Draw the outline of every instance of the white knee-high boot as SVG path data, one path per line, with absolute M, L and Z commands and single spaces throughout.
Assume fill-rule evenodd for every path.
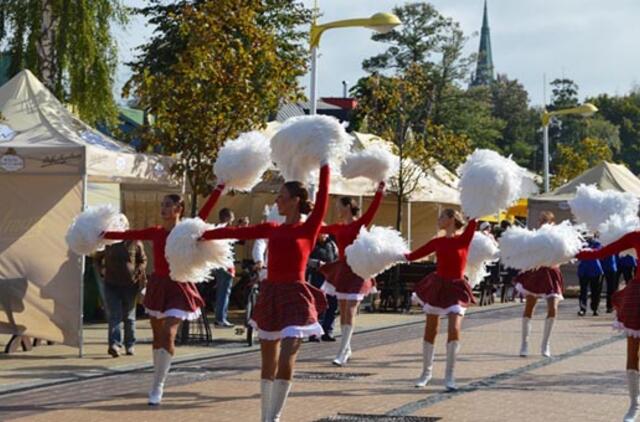
M 271 405 L 269 414 L 270 420 L 269 422 L 279 422 L 285 403 L 291 389 L 292 383 L 287 380 L 277 379 L 273 381 L 272 390 L 272 394 Z
M 270 414 L 272 398 L 273 381 L 268 379 L 261 379 L 261 383 L 260 387 L 261 391 L 261 422 L 269 422 L 273 418 Z
M 447 390 L 452 391 L 458 390 L 455 381 L 454 371 L 455 367 L 456 357 L 459 350 L 459 341 L 455 340 L 447 343 L 447 356 L 445 372 L 445 386 Z
M 550 344 L 550 338 L 551 332 L 556 318 L 546 318 L 544 326 L 543 337 L 541 347 L 541 354 L 546 357 L 551 357 Z
M 522 320 L 522 338 L 520 352 L 520 357 L 528 357 L 528 342 L 531 331 L 531 318 L 523 317 Z
M 433 362 L 435 351 L 434 344 L 430 343 L 426 341 L 423 341 L 423 368 L 422 373 L 415 385 L 418 388 L 426 386 L 432 377 Z
M 340 348 L 338 353 L 336 357 L 333 361 L 333 364 L 337 366 L 344 366 L 347 362 L 351 355 L 351 351 L 350 344 L 353 333 L 353 325 L 341 325 L 341 332 L 342 332 Z
M 165 349 L 153 349 L 154 361 L 154 376 L 152 388 L 149 394 L 148 403 L 150 405 L 157 405 L 161 403 L 165 381 L 171 366 L 172 355 Z
M 630 406 L 627 412 L 624 417 L 623 422 L 635 422 L 638 414 L 639 406 L 638 400 L 639 390 L 639 372 L 636 370 L 631 370 L 627 370 L 628 389 L 630 398 Z

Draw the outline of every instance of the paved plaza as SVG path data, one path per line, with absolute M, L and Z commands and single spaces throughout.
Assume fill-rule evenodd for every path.
M 305 344 L 299 360 L 294 386 L 283 416 L 284 421 L 354 420 L 399 421 L 620 421 L 628 403 L 624 373 L 625 339 L 611 330 L 611 315 L 579 318 L 576 314 L 577 303 L 572 299 L 562 303 L 552 339 L 553 359 L 544 359 L 538 353 L 544 315 L 543 305 L 534 319 L 530 358 L 518 358 L 522 305 L 516 303 L 473 309 L 465 320 L 461 348 L 456 371 L 460 391 L 448 394 L 443 388 L 445 335 L 438 337 L 433 380 L 426 389 L 415 389 L 412 383 L 421 371 L 421 338 L 423 324 L 421 315 L 363 315 L 361 329 L 353 338 L 354 357 L 347 368 L 335 368 L 329 364 L 339 345 L 335 343 Z M 259 421 L 259 353 L 248 348 L 224 346 L 208 357 L 204 349 L 180 348 L 181 362 L 173 366 L 161 408 L 149 408 L 146 404 L 146 393 L 152 374 L 142 361 L 138 367 L 102 369 L 91 367 L 96 358 L 85 359 L 90 376 L 60 379 L 45 387 L 47 366 L 59 374 L 77 366 L 51 360 L 36 371 L 43 387 L 21 385 L 22 391 L 9 392 L 20 374 L 29 374 L 28 366 L 0 372 L 5 390 L 0 395 L 0 420 L 33 421 L 190 421 Z M 9 364 L 11 358 L 4 357 L 0 362 Z M 199 355 L 189 356 L 190 349 Z M 27 353 L 18 359 L 28 360 Z M 363 415 L 358 419 L 348 415 Z

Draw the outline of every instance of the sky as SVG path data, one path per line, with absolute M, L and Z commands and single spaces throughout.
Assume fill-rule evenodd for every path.
M 560 77 L 572 78 L 578 85 L 581 99 L 603 93 L 623 95 L 640 83 L 640 55 L 637 50 L 640 43 L 640 0 L 488 0 L 489 18 L 494 66 L 497 72 L 519 80 L 529 92 L 532 105 L 544 104 L 543 85 L 545 74 L 547 82 Z M 363 60 L 385 50 L 385 45 L 371 41 L 371 31 L 363 28 L 329 30 L 323 35 L 320 46 L 318 64 L 318 84 L 319 96 L 342 96 L 342 81 L 346 80 L 350 87 L 365 74 L 361 65 Z M 465 48 L 468 53 L 477 52 L 482 21 L 483 0 L 430 0 L 440 13 L 459 22 L 465 34 L 470 37 Z M 377 12 L 390 11 L 395 6 L 407 3 L 399 0 L 318 0 L 322 16 L 318 23 L 355 17 L 367 17 Z M 127 28 L 116 29 L 115 34 L 119 44 L 120 63 L 116 77 L 116 84 L 118 88 L 127 80 L 130 72 L 122 63 L 134 57 L 136 46 L 145 42 L 152 32 L 142 19 L 134 17 Z M 143 0 L 125 0 L 127 5 L 141 5 Z M 303 86 L 309 86 L 308 76 L 300 81 Z M 304 0 L 305 5 L 311 7 L 314 0 Z M 550 95 L 550 89 L 546 88 L 546 100 Z

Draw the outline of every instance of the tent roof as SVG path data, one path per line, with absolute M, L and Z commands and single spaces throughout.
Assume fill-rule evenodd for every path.
M 14 165 L 9 167 L 0 165 L 0 171 L 10 171 L 16 174 L 50 173 L 65 174 L 85 174 L 95 181 L 132 182 L 149 182 L 170 183 L 170 176 L 168 170 L 173 160 L 166 157 L 136 153 L 130 146 L 116 141 L 92 128 L 73 115 L 29 70 L 23 70 L 0 88 L 0 112 L 4 118 L 0 123 L 0 156 L 11 155 Z
M 613 190 L 623 192 L 628 192 L 640 197 L 640 179 L 633 174 L 625 165 L 603 162 L 585 172 L 551 192 L 534 197 L 535 200 L 550 201 L 565 201 L 573 198 L 578 186 L 582 184 L 595 184 L 600 190 Z

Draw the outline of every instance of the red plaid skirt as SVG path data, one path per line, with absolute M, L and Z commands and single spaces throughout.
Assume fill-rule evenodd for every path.
M 418 300 L 424 307 L 425 312 L 429 313 L 458 313 L 466 308 L 470 305 L 477 303 L 469 283 L 463 279 L 446 279 L 440 276 L 436 272 L 432 272 L 419 282 L 416 286 L 414 291 Z M 433 308 L 438 308 L 433 312 L 428 311 Z
M 364 280 L 359 276 L 355 274 L 344 259 L 337 260 L 338 261 L 324 265 L 319 270 L 330 284 L 334 287 L 336 293 L 345 294 L 368 295 L 374 285 L 372 279 Z
M 554 297 L 563 298 L 563 278 L 559 268 L 542 267 L 537 269 L 524 272 L 520 274 L 515 278 L 516 288 L 523 296 L 533 296 L 547 298 Z
M 192 319 L 199 316 L 200 308 L 204 306 L 204 302 L 196 287 L 193 283 L 186 283 L 173 281 L 169 276 L 160 276 L 153 274 L 146 287 L 146 291 L 143 303 L 148 313 L 152 316 L 160 318 L 171 316 L 186 319 Z
M 616 311 L 616 328 L 623 329 L 629 335 L 636 337 L 640 337 L 640 277 L 634 279 L 622 289 L 614 293 L 613 298 L 613 304 Z
M 317 316 L 327 308 L 327 302 L 324 292 L 302 281 L 290 282 L 273 282 L 266 280 L 260 283 L 260 291 L 252 317 L 255 326 L 260 330 L 270 332 L 281 332 L 288 327 L 303 327 L 318 324 Z

